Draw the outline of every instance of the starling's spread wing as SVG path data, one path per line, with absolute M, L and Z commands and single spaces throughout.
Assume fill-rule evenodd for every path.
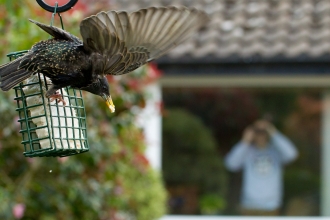
M 101 12 L 96 15 L 86 18 L 81 22 L 80 31 L 83 38 L 84 49 L 98 58 L 93 60 L 94 64 L 98 66 L 97 70 L 98 74 L 112 74 L 116 75 L 130 72 L 149 61 L 158 58 L 172 48 L 181 43 L 195 30 L 201 27 L 208 19 L 207 15 L 203 12 L 193 8 L 189 9 L 184 7 L 150 7 L 152 8 L 143 9 L 133 13 L 109 11 L 110 12 Z
M 74 42 L 78 44 L 82 44 L 81 40 L 75 36 L 59 28 L 40 23 L 31 19 L 29 19 L 29 21 L 35 24 L 45 31 L 46 32 L 52 36 L 56 39 L 61 39 Z
M 152 7 L 134 12 L 129 15 L 129 19 L 131 24 L 132 30 L 130 35 L 126 37 L 127 46 L 132 50 L 136 50 L 141 51 L 141 49 L 145 49 L 150 53 L 148 61 L 158 58 L 163 55 L 169 50 L 186 40 L 192 33 L 198 29 L 209 20 L 208 16 L 202 11 L 192 8 L 169 6 L 171 7 Z
M 94 74 L 108 74 L 117 75 L 127 73 L 137 68 L 147 62 L 148 54 L 144 51 L 129 51 L 124 40 L 125 36 L 128 35 L 131 30 L 128 14 L 125 12 L 118 12 L 111 11 L 107 12 L 101 12 L 96 15 L 87 18 L 82 21 L 80 25 L 80 30 L 83 40 L 84 49 L 91 54 L 93 65 L 95 67 Z

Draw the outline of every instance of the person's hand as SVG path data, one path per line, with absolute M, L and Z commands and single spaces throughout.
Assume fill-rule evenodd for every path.
M 268 121 L 266 120 L 260 120 L 256 121 L 254 125 L 258 128 L 261 129 L 263 129 L 267 131 L 269 135 L 271 135 L 276 132 L 276 129 L 274 125 Z
M 242 141 L 248 144 L 250 144 L 253 140 L 255 133 L 252 127 L 250 127 L 252 126 L 248 127 L 244 130 L 243 134 Z

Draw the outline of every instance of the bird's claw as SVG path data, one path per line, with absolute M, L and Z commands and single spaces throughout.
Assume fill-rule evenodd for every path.
M 57 102 L 58 103 L 62 102 L 64 107 L 65 105 L 66 107 L 66 102 L 63 98 L 62 94 L 61 94 L 57 92 L 56 93 L 50 96 L 49 97 L 50 102 L 53 102 L 55 99 Z

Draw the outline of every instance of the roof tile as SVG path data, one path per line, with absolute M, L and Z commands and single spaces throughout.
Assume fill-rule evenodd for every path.
M 221 59 L 234 56 L 244 58 L 251 56 L 263 57 L 269 59 L 280 56 L 290 58 L 305 56 L 312 58 L 322 57 L 329 55 L 330 47 L 330 0 L 137 0 L 133 1 L 129 0 L 113 0 L 116 9 L 121 10 L 123 9 L 132 11 L 144 7 L 167 5 L 182 5 L 194 7 L 204 10 L 209 14 L 211 20 L 203 29 L 192 38 L 171 51 L 167 57 L 170 59 L 177 59 L 188 56 L 199 58 L 206 56 L 210 56 Z

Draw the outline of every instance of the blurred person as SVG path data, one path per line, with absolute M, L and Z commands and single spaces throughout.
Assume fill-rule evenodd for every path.
M 252 125 L 246 128 L 243 134 L 242 140 L 234 146 L 225 158 L 225 165 L 227 169 L 233 172 L 243 170 L 243 181 L 241 195 L 241 211 L 242 215 L 250 215 L 259 216 L 257 215 L 274 216 L 279 215 L 279 210 L 282 203 L 283 182 L 282 173 L 282 166 L 296 159 L 298 154 L 296 148 L 290 140 L 282 134 L 269 122 L 265 120 L 258 120 Z

